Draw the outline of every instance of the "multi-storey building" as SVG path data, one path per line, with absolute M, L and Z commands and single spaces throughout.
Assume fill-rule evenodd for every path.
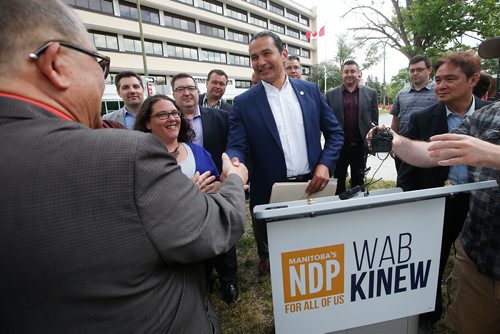
M 317 63 L 317 41 L 306 39 L 306 33 L 317 29 L 315 8 L 309 9 L 291 1 L 273 0 L 141 0 L 140 6 L 148 75 L 154 79 L 156 90 L 167 94 L 171 94 L 169 82 L 172 75 L 181 72 L 187 72 L 194 76 L 198 82 L 202 93 L 205 89 L 205 79 L 208 72 L 215 68 L 224 70 L 230 78 L 226 92 L 225 98 L 230 100 L 235 96 L 249 88 L 252 70 L 248 53 L 248 41 L 254 33 L 267 29 L 278 33 L 286 45 L 289 54 L 301 56 L 303 75 L 308 76 L 311 66 Z M 144 76 L 144 69 L 138 19 L 137 1 L 113 0 L 63 0 L 74 8 L 86 26 L 97 49 L 101 52 L 111 57 L 111 74 L 108 78 L 103 104 L 103 111 L 118 109 L 119 98 L 113 85 L 114 75 L 122 70 L 132 70 Z

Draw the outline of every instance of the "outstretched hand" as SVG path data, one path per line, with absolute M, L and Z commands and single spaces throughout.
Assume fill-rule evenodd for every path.
M 430 138 L 431 142 L 428 148 L 430 157 L 440 159 L 437 163 L 441 166 L 460 165 L 465 165 L 500 168 L 500 146 L 479 139 L 468 135 L 454 134 L 441 134 Z

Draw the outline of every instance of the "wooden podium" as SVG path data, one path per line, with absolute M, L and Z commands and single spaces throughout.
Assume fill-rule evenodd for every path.
M 368 196 L 361 196 L 341 201 L 336 196 L 320 198 L 313 201 L 303 200 L 256 206 L 254 212 L 256 218 L 267 220 L 274 314 L 276 333 L 325 333 L 337 331 L 344 333 L 416 333 L 418 321 L 414 315 L 434 310 L 437 283 L 445 201 L 445 197 L 457 193 L 496 187 L 496 180 L 406 192 L 396 190 L 374 191 Z

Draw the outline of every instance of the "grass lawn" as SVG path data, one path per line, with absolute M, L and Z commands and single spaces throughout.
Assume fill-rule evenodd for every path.
M 244 234 L 237 244 L 238 266 L 238 274 L 240 295 L 240 299 L 235 305 L 227 305 L 221 298 L 218 292 L 211 293 L 210 298 L 216 310 L 220 320 L 223 334 L 230 334 L 234 333 L 243 334 L 265 334 L 274 333 L 274 325 L 271 286 L 270 276 L 259 277 L 257 269 L 258 259 L 251 223 L 250 214 L 247 207 L 247 219 L 246 230 Z M 395 187 L 395 182 L 382 180 L 373 185 L 370 190 Z M 441 321 L 436 324 L 433 333 L 439 334 L 450 333 L 445 327 L 443 322 Z M 219 288 L 216 282 L 215 291 Z M 451 269 L 451 260 L 449 266 Z

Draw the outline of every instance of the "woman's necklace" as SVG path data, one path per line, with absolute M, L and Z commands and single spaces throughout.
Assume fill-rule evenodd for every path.
M 169 154 L 170 154 L 175 158 L 177 159 L 180 153 L 179 150 L 179 145 L 181 144 L 178 144 L 176 148 L 171 152 L 167 150 Z

